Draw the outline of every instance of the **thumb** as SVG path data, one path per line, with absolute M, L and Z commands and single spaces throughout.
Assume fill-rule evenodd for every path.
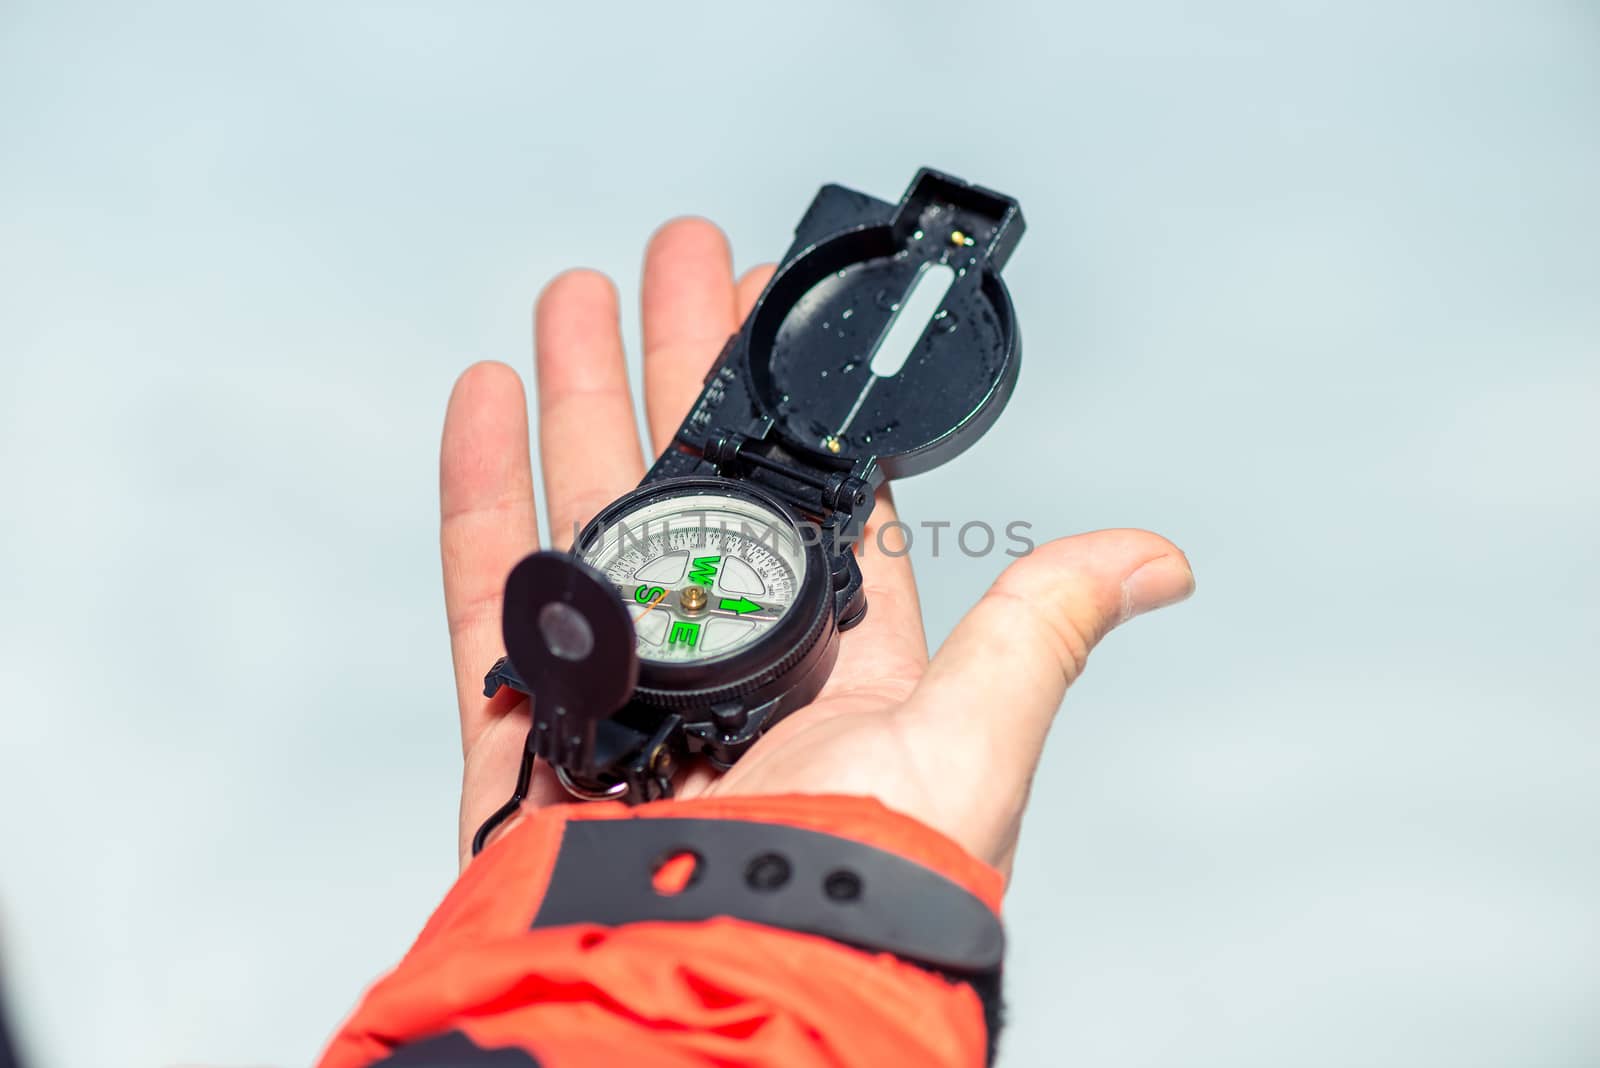
M 935 748 L 928 758 L 940 767 L 946 826 L 960 827 L 962 843 L 993 863 L 1009 854 L 1032 775 L 1064 692 L 1084 670 L 1089 653 L 1108 632 L 1131 617 L 1187 598 L 1195 587 L 1187 558 L 1172 542 L 1147 531 L 1125 529 L 1095 532 L 1049 542 L 1007 568 L 944 643 L 902 711 L 915 726 L 909 735 Z

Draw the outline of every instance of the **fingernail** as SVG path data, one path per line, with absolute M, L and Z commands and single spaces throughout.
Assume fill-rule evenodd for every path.
M 1180 555 L 1168 554 L 1144 563 L 1125 578 L 1122 584 L 1124 621 L 1144 613 L 1184 600 L 1192 594 L 1195 588 L 1194 576 L 1185 559 Z

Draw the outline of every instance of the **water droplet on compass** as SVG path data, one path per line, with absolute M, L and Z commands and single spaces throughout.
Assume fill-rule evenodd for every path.
M 892 311 L 898 310 L 899 303 L 895 295 L 887 288 L 881 288 L 875 294 L 874 301 L 877 306 L 885 310 Z

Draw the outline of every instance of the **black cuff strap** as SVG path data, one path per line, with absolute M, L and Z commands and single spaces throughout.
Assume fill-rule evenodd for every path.
M 568 821 L 545 896 L 532 927 L 590 923 L 612 926 L 643 921 L 695 922 L 724 917 L 821 936 L 870 951 L 882 951 L 966 981 L 997 977 L 1005 951 L 1000 921 L 978 897 L 927 867 L 853 840 L 784 825 L 708 819 L 646 818 Z M 663 863 L 684 853 L 696 863 L 687 885 L 674 895 L 658 892 L 651 880 Z

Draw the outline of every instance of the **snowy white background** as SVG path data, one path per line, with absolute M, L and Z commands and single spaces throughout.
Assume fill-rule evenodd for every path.
M 1026 336 L 1022 388 L 981 447 L 899 490 L 906 518 L 1029 520 L 1041 535 L 1126 524 L 1167 532 L 1191 553 L 1199 595 L 1112 637 L 1068 702 L 1039 777 L 1008 909 L 1013 941 L 1003 1065 L 1556 1068 L 1600 1061 L 1600 714 L 1596 603 L 1600 598 L 1600 13 L 1589 3 L 1152 3 L 460 4 L 6 3 L 0 6 L 0 948 L 13 1013 L 35 1066 L 305 1064 L 369 979 L 399 955 L 453 876 L 458 752 L 434 541 L 437 432 L 449 383 L 473 359 L 528 363 L 530 300 L 552 273 L 578 263 L 610 271 L 634 307 L 642 240 L 666 216 L 703 212 L 728 229 L 741 268 L 778 255 L 816 185 L 835 180 L 892 200 L 924 162 L 1017 195 L 1031 225 L 1007 272 Z M 940 639 L 1004 561 L 928 556 L 918 551 L 930 634 Z

